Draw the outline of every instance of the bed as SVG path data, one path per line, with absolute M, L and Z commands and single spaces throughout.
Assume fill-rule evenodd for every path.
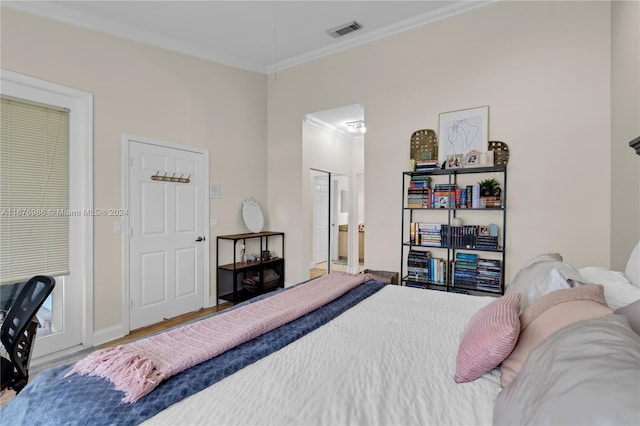
M 604 424 L 640 424 L 640 338 L 632 328 L 634 313 L 640 312 L 640 284 L 634 285 L 625 274 L 602 269 L 576 270 L 553 256 L 543 256 L 527 264 L 517 275 L 511 290 L 499 298 L 416 289 L 368 279 L 311 312 L 238 345 L 213 358 L 166 378 L 147 394 L 135 402 L 122 402 L 124 393 L 106 378 L 77 374 L 67 375 L 73 366 L 64 366 L 41 373 L 0 412 L 0 418 L 8 424 L 100 424 L 341 425 L 345 424 L 374 425 Z M 238 310 L 318 281 L 312 280 L 238 306 Z M 522 360 L 509 384 L 500 383 L 507 375 L 504 365 L 511 367 Z M 539 331 L 550 322 L 566 322 L 555 330 Z M 575 320 L 556 321 L 553 316 L 566 312 Z M 566 301 L 549 303 L 548 296 L 566 295 Z M 616 300 L 615 310 L 607 304 L 606 295 Z M 532 319 L 531 309 L 540 311 L 540 300 L 545 308 Z M 521 317 L 531 325 L 521 330 Z M 605 397 L 599 395 L 604 386 L 609 391 Z M 575 357 L 577 352 L 596 355 Z M 598 281 L 590 281 L 582 272 Z

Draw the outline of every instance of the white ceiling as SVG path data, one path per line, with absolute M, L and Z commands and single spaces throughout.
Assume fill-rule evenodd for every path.
M 493 0 L 340 1 L 243 1 L 92 1 L 28 1 L 2 0 L 1 6 L 61 21 L 208 60 L 261 73 L 274 72 L 401 32 L 468 10 L 485 5 Z M 330 36 L 326 31 L 354 20 L 361 24 L 362 29 L 337 39 Z
M 165 1 L 114 1 L 26 1 L 2 0 L 0 6 L 48 18 L 227 65 L 261 73 L 272 73 L 342 51 L 368 42 L 386 37 L 490 3 L 495 0 L 436 0 L 387 1 L 379 0 L 333 1 L 329 0 L 313 1 L 304 0 L 254 1 L 239 0 L 231 1 Z M 305 120 L 326 130 L 353 140 L 364 139 L 347 132 L 345 122 L 364 120 L 364 109 L 362 105 L 350 105 L 343 107 L 307 114 Z M 355 20 L 364 28 L 336 39 L 326 31 Z

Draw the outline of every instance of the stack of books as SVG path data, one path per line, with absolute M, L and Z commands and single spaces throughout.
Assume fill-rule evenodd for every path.
M 407 267 L 408 274 L 407 278 L 411 280 L 417 280 L 423 282 L 427 282 L 429 279 L 429 262 L 432 254 L 428 251 L 410 250 L 408 254 Z M 409 283 L 408 281 L 407 286 L 421 286 L 417 283 Z
M 471 286 L 475 287 L 477 281 L 478 255 L 469 253 L 456 253 L 453 275 L 453 285 Z
M 487 208 L 501 208 L 502 206 L 502 202 L 500 197 L 498 196 L 481 196 L 480 199 L 480 207 Z
M 407 208 L 431 208 L 431 203 L 432 192 L 430 187 L 431 179 L 429 176 L 418 176 L 414 175 L 411 178 L 407 192 Z
M 497 250 L 499 247 L 499 236 L 477 235 L 475 243 L 475 248 L 481 250 Z
M 478 259 L 477 264 L 477 289 L 498 292 L 500 291 L 501 283 L 501 278 L 502 264 L 501 260 L 491 259 Z
M 438 247 L 442 247 L 442 224 L 424 223 L 411 223 L 410 228 L 410 237 L 413 237 L 411 241 L 412 244 L 423 246 Z
M 436 184 L 433 193 L 434 197 L 433 202 L 433 208 L 456 208 L 456 196 L 457 186 L 454 184 Z M 460 194 L 458 191 L 458 201 L 460 198 Z
M 420 172 L 431 171 L 439 169 L 438 160 L 416 160 L 415 171 L 416 172 Z

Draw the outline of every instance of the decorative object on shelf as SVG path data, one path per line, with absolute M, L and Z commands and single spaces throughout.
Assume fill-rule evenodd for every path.
M 492 196 L 494 195 L 499 196 L 501 193 L 501 189 L 497 180 L 493 178 L 488 178 L 490 179 L 485 179 L 477 183 L 481 189 L 481 196 Z
M 250 231 L 254 233 L 258 233 L 262 231 L 264 227 L 264 216 L 261 208 L 257 201 L 253 197 L 249 197 L 243 201 L 242 206 L 242 213 L 244 222 L 246 226 Z
M 165 172 L 164 175 L 160 175 L 160 173 L 158 170 L 155 175 L 151 176 L 151 180 L 158 181 L 162 181 L 178 183 L 190 183 L 190 176 L 189 174 L 186 178 L 182 173 L 179 177 L 176 177 L 176 173 L 173 173 L 172 176 L 168 176 L 168 172 Z
M 453 155 L 448 155 L 446 159 L 446 168 L 448 169 L 461 168 L 463 165 L 463 158 L 462 154 L 451 154 Z
M 410 145 L 410 159 L 415 161 L 420 160 L 438 160 L 438 144 L 435 131 L 430 129 L 416 130 L 411 136 Z
M 463 167 L 474 167 L 485 166 L 487 165 L 486 160 L 486 154 L 482 154 L 476 150 L 472 150 L 464 155 Z M 480 162 L 483 155 L 485 156 L 485 163 Z
M 640 155 L 640 136 L 636 138 L 629 142 L 629 145 L 634 149 L 635 149 L 637 154 Z
M 488 149 L 493 152 L 494 158 L 494 164 L 497 166 L 503 165 L 507 165 L 509 158 L 509 149 L 506 143 L 499 141 L 488 141 Z
M 439 118 L 439 159 L 442 163 L 449 155 L 456 154 L 460 154 L 464 155 L 473 150 L 483 153 L 487 146 L 488 138 L 488 122 L 489 106 L 482 106 L 480 107 L 440 113 Z

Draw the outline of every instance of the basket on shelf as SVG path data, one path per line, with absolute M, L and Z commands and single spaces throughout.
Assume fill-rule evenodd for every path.
M 494 152 L 494 165 L 498 166 L 507 164 L 509 159 L 509 149 L 506 143 L 499 141 L 488 141 L 488 149 Z
M 257 291 L 259 286 L 257 282 L 251 278 L 246 278 L 242 280 L 242 288 L 249 292 L 255 292 Z
M 438 144 L 435 131 L 431 129 L 416 130 L 411 136 L 410 145 L 410 160 L 438 160 Z
M 263 289 L 268 290 L 279 286 L 280 279 L 280 275 L 279 275 L 272 269 L 266 269 L 263 274 L 263 278 L 264 282 L 263 285 Z

